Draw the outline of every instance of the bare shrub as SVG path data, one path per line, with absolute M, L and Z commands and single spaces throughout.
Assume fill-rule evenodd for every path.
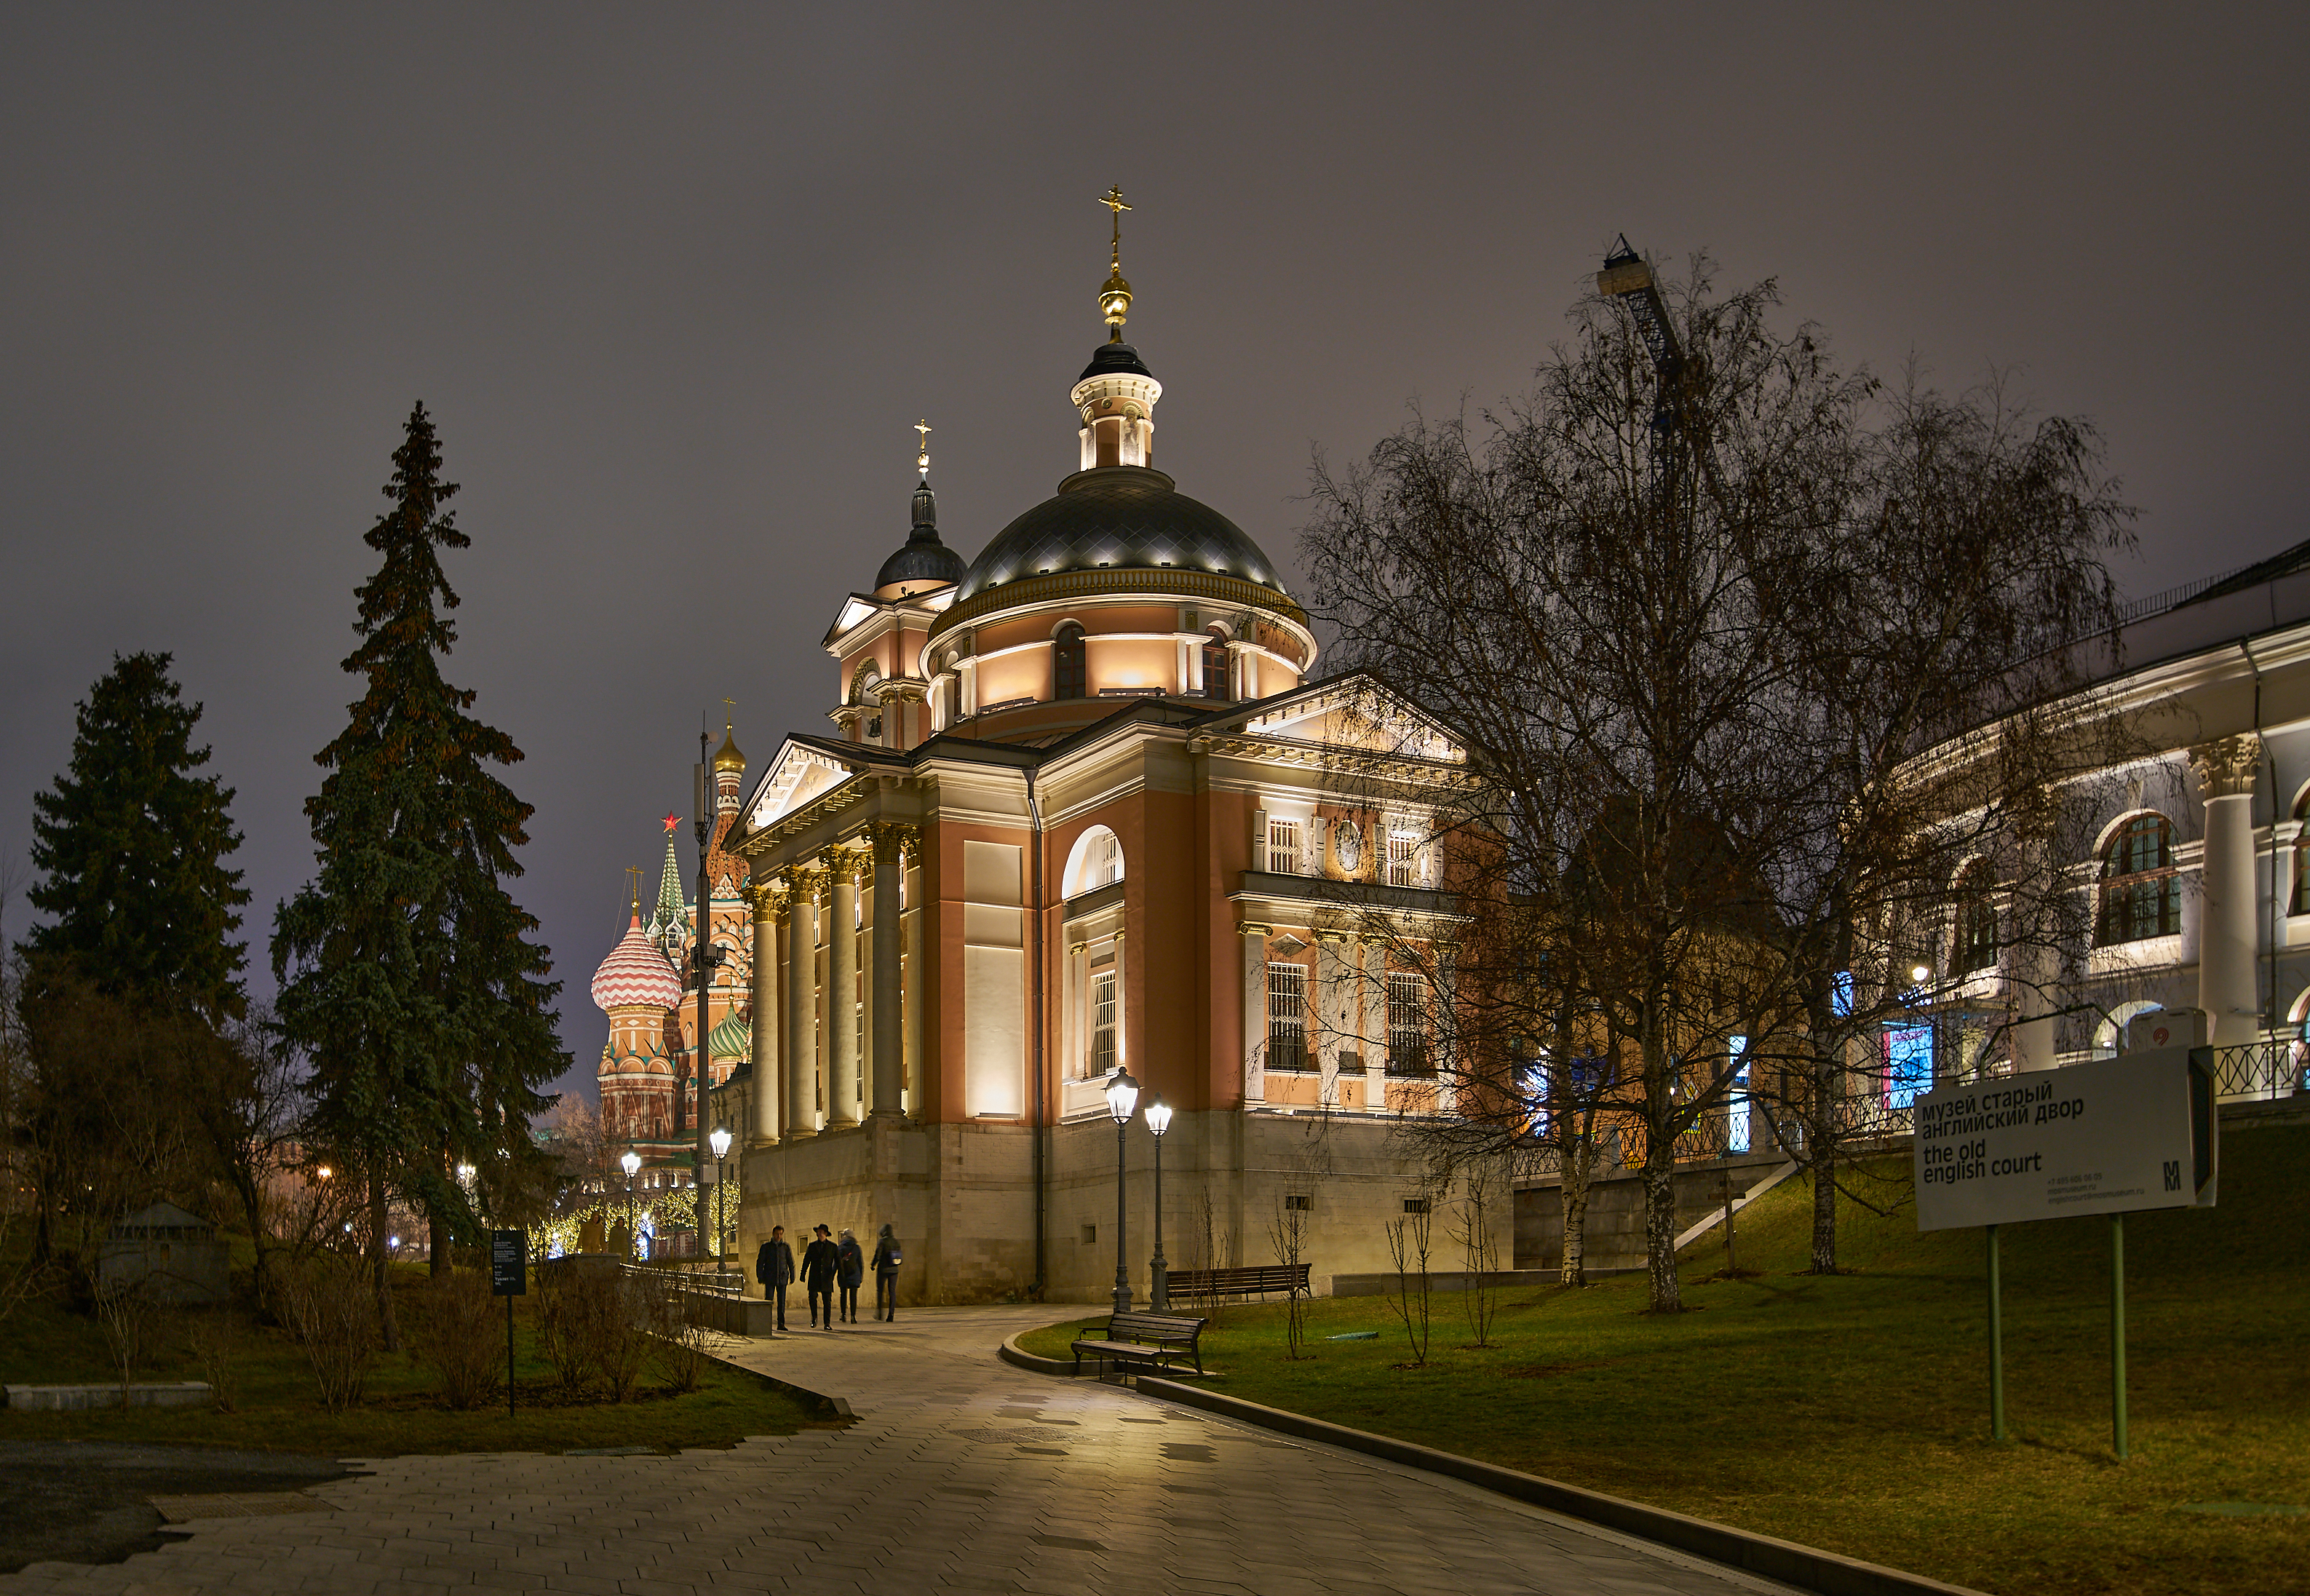
M 359 1404 L 380 1349 L 381 1330 L 374 1291 L 362 1260 L 318 1252 L 279 1271 L 280 1302 L 288 1327 L 307 1353 L 323 1406 L 334 1413 Z
M 246 1327 L 239 1313 L 230 1306 L 221 1306 L 191 1315 L 187 1331 L 190 1352 L 211 1390 L 216 1410 L 228 1413 L 237 1411 L 239 1372 L 247 1340 Z
M 128 1408 L 135 1371 L 143 1363 L 158 1304 L 144 1278 L 135 1280 L 100 1286 L 95 1300 L 96 1314 L 113 1364 L 120 1372 L 121 1401 L 124 1409 Z
M 1270 1237 L 1279 1262 L 1296 1270 L 1304 1260 L 1309 1216 L 1307 1208 L 1296 1204 L 1293 1194 L 1278 1192 L 1268 1226 Z M 1306 1351 L 1308 1297 L 1295 1288 L 1288 1291 L 1286 1326 L 1288 1358 L 1296 1362 L 1313 1355 Z
M 1429 1265 L 1435 1192 L 1422 1182 L 1403 1196 L 1403 1211 L 1386 1223 L 1387 1240 L 1397 1279 L 1397 1290 L 1388 1298 L 1402 1323 L 1411 1351 L 1411 1367 L 1425 1366 L 1431 1330 L 1432 1281 Z
M 601 1323 L 605 1314 L 604 1298 L 613 1297 L 613 1283 L 605 1274 L 572 1262 L 542 1267 L 537 1272 L 537 1319 L 540 1347 L 561 1389 L 573 1394 L 586 1388 L 599 1376 Z
M 503 1392 L 505 1374 L 502 1312 L 485 1276 L 476 1271 L 452 1271 L 430 1284 L 427 1316 L 415 1340 L 417 1355 L 436 1375 L 439 1389 L 449 1407 L 461 1411 L 491 1402 Z
M 667 1288 L 653 1271 L 620 1270 L 615 1275 L 597 1275 L 591 1302 L 595 1317 L 599 1375 L 613 1402 L 622 1403 L 631 1396 L 657 1343 L 653 1325 L 655 1296 Z
M 1489 1347 L 1489 1331 L 1498 1310 L 1499 1291 L 1489 1277 L 1498 1268 L 1499 1252 L 1497 1230 L 1504 1198 L 1496 1171 L 1489 1160 L 1473 1161 L 1464 1172 L 1464 1193 L 1453 1235 L 1460 1247 L 1466 1278 L 1462 1304 L 1476 1348 Z
M 718 1333 L 704 1321 L 705 1301 L 699 1294 L 683 1290 L 673 1279 L 661 1278 L 649 1281 L 645 1304 L 650 1330 L 656 1340 L 656 1362 L 673 1391 L 685 1394 L 697 1389 Z

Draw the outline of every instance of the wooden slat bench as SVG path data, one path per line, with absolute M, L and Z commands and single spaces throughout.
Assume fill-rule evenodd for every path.
M 1205 1322 L 1203 1318 L 1147 1313 L 1126 1313 L 1112 1315 L 1104 1340 L 1076 1340 L 1071 1343 L 1077 1375 L 1085 1354 L 1125 1365 L 1135 1364 L 1161 1370 L 1168 1369 L 1169 1359 L 1185 1355 L 1193 1358 L 1197 1375 L 1203 1375 L 1198 1340 Z
M 1282 1290 L 1291 1294 L 1311 1294 L 1308 1263 L 1303 1262 L 1294 1265 L 1276 1264 L 1203 1270 L 1174 1270 L 1168 1273 L 1167 1290 L 1171 1297 L 1190 1299 L 1199 1297 L 1245 1297 Z

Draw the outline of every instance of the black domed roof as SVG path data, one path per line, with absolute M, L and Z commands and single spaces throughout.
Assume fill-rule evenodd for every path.
M 886 559 L 877 574 L 874 585 L 877 590 L 895 584 L 925 582 L 945 585 L 960 581 L 965 574 L 965 562 L 959 553 L 942 543 L 935 525 L 935 497 L 925 481 L 915 490 L 913 527 L 908 542 Z
M 1109 568 L 1171 568 L 1221 574 L 1286 593 L 1269 559 L 1247 534 L 1215 509 L 1175 490 L 1172 478 L 1150 467 L 1108 466 L 1081 472 L 1064 481 L 1056 494 L 1018 516 L 972 561 L 958 594 L 959 603 L 1010 582 L 1048 573 Z
M 1098 375 L 1123 373 L 1151 377 L 1152 374 L 1141 359 L 1134 346 L 1117 341 L 1111 341 L 1100 345 L 1078 379 L 1079 383 Z

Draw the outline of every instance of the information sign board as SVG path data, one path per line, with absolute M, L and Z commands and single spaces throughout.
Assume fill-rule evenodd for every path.
M 2064 1068 L 1947 1086 L 1914 1100 L 1914 1162 L 1919 1230 L 2214 1204 L 2219 1167 L 2210 1048 L 2175 1045 Z
M 500 1229 L 491 1232 L 491 1290 L 494 1295 L 509 1297 L 525 1295 L 526 1236 L 524 1231 Z

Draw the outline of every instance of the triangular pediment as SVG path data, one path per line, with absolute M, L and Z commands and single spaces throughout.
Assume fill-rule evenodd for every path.
M 748 831 L 760 831 L 849 780 L 855 773 L 852 767 L 817 748 L 790 738 L 782 747 L 750 797 L 742 812 L 742 824 Z
M 1260 702 L 1231 724 L 1246 735 L 1289 740 L 1322 747 L 1453 764 L 1465 763 L 1466 750 L 1445 727 L 1406 698 L 1360 675 L 1309 684 L 1301 690 Z

